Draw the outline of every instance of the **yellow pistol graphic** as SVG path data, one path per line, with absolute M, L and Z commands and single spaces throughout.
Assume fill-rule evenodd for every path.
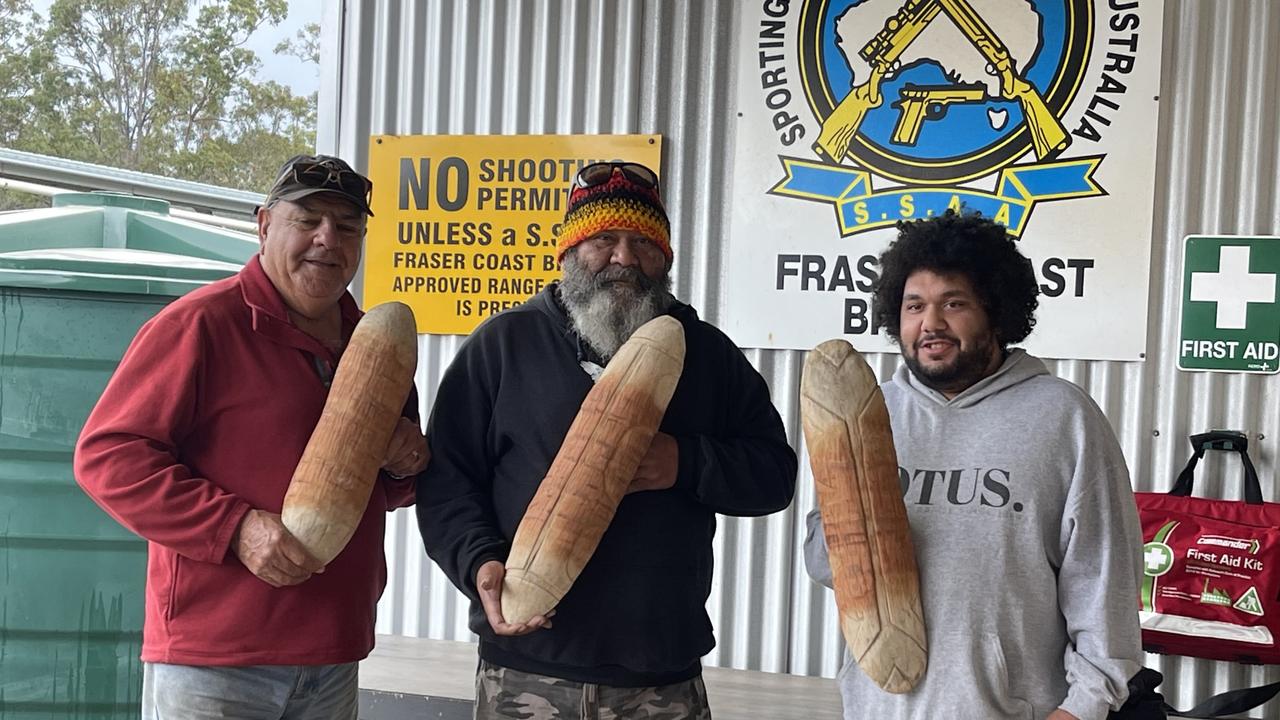
M 837 163 L 844 159 L 854 136 L 868 111 L 881 105 L 883 100 L 879 85 L 884 78 L 897 69 L 898 59 L 910 44 L 941 11 L 938 0 L 907 0 L 896 14 L 887 19 L 885 26 L 858 53 L 872 67 L 867 81 L 852 88 L 823 122 L 813 149 L 821 158 Z
M 898 108 L 900 114 L 892 136 L 892 143 L 911 146 L 916 144 L 924 120 L 937 120 L 945 117 L 948 105 L 956 103 L 981 102 L 986 100 L 986 89 L 982 83 L 947 85 L 916 85 L 908 83 L 899 91 L 900 100 L 892 106 Z
M 837 163 L 842 161 L 867 112 L 882 105 L 881 82 L 899 69 L 899 58 L 907 48 L 940 13 L 944 12 L 987 61 L 989 73 L 999 78 L 1001 99 L 1019 101 L 1038 160 L 1067 147 L 1071 139 L 1034 86 L 1018 74 L 1010 51 L 966 0 L 906 0 L 899 10 L 887 20 L 884 27 L 858 53 L 870 67 L 870 74 L 865 82 L 852 88 L 823 122 L 813 149 L 824 160 Z M 935 97 L 928 102 L 902 94 L 901 115 L 893 136 L 893 142 L 905 145 L 915 144 L 922 119 L 936 119 L 945 115 L 945 104 L 980 100 L 979 91 L 970 85 L 928 87 Z M 958 99 L 943 91 L 944 87 L 963 88 Z M 939 109 L 931 111 L 929 102 Z

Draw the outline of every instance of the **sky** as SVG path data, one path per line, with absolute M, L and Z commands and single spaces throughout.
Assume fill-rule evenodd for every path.
M 248 47 L 256 52 L 260 61 L 259 80 L 272 80 L 292 87 L 295 94 L 304 96 L 316 91 L 319 85 L 319 67 L 305 64 L 293 57 L 273 54 L 274 46 L 283 39 L 293 39 L 299 29 L 309 22 L 320 22 L 323 3 L 319 0 L 288 0 L 288 16 L 278 27 L 263 26 L 249 40 Z M 46 19 L 53 0 L 32 0 L 32 7 Z
M 319 66 L 305 64 L 293 57 L 273 54 L 274 46 L 283 39 L 293 39 L 300 28 L 311 22 L 320 23 L 323 3 L 318 0 L 289 0 L 288 17 L 278 26 L 260 28 L 250 39 L 248 47 L 256 52 L 262 64 L 259 74 L 261 80 L 272 80 L 292 87 L 295 94 L 304 96 L 316 91 L 319 85 Z

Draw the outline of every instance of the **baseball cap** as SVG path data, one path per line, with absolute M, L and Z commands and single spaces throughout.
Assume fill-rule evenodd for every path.
M 351 202 L 369 216 L 374 216 L 369 204 L 372 183 L 368 178 L 355 171 L 344 161 L 338 157 L 325 155 L 295 155 L 282 165 L 276 181 L 267 196 L 266 205 L 278 200 L 293 201 L 315 194 L 325 193 L 339 196 Z

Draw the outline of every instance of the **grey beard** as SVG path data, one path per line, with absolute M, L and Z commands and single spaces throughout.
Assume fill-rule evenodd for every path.
M 608 266 L 594 276 L 571 250 L 562 261 L 563 277 L 558 287 L 558 294 L 566 308 L 576 332 L 607 362 L 639 327 L 666 311 L 674 299 L 670 292 L 670 276 L 665 270 L 659 279 L 653 280 L 637 268 Z M 630 280 L 635 286 L 615 283 L 622 279 Z

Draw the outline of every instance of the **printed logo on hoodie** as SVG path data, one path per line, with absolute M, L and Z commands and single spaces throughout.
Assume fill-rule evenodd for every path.
M 1025 506 L 1020 502 L 1012 501 L 1010 474 L 1009 470 L 998 468 L 932 469 L 921 468 L 910 470 L 899 466 L 899 479 L 905 503 L 928 506 L 948 504 L 955 506 L 967 506 L 971 505 L 1022 512 Z

